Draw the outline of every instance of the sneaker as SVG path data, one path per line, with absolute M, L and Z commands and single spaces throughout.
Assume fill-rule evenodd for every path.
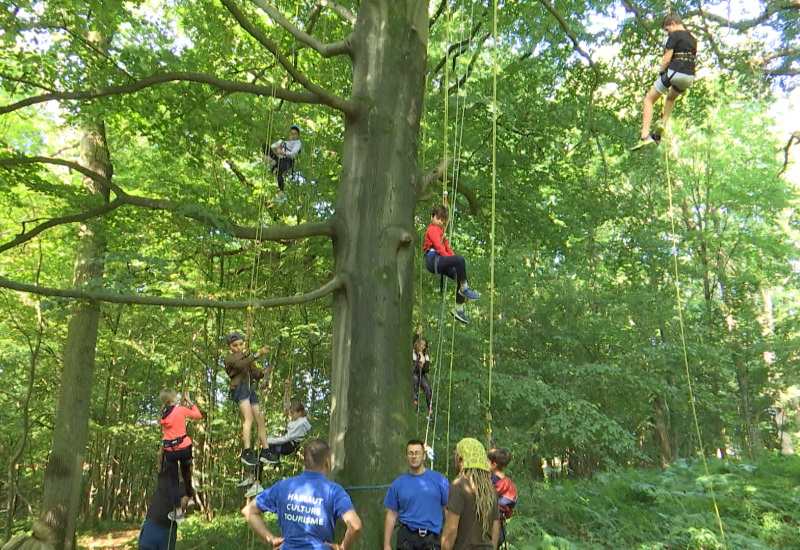
M 187 507 L 186 513 L 191 513 L 195 511 L 197 507 L 197 502 L 192 498 L 191 497 L 187 503 L 186 509 Z
M 470 323 L 470 319 L 463 310 L 461 311 L 457 310 L 453 310 L 455 311 L 451 312 L 455 319 L 465 324 L 469 324 Z
M 470 288 L 468 284 L 458 290 L 458 294 L 470 300 L 476 300 L 480 298 L 480 294 L 479 294 Z
M 245 494 L 244 496 L 247 498 L 251 498 L 256 496 L 263 491 L 263 487 L 259 484 L 261 483 L 256 482 L 252 486 Z
M 252 485 L 253 481 L 253 477 L 254 476 L 250 475 L 248 477 L 237 485 L 238 488 L 243 488 Z
M 279 458 L 276 454 L 272 452 L 267 449 L 261 451 L 260 457 L 260 461 L 264 463 L 271 464 L 279 464 Z
M 655 133 L 651 134 L 651 136 L 652 140 L 657 144 L 655 145 L 660 145 L 661 138 L 661 134 L 659 133 Z
M 175 509 L 175 510 L 168 513 L 168 518 L 169 520 L 179 524 L 185 521 L 185 516 L 183 512 L 180 508 Z
M 648 136 L 647 138 L 640 138 L 635 146 L 629 150 L 634 151 L 650 145 L 657 145 L 656 141 L 652 137 Z
M 660 136 L 665 133 L 665 131 L 666 127 L 664 122 L 663 121 L 659 121 L 655 129 L 654 133 Z
M 281 191 L 275 196 L 274 202 L 281 203 L 285 203 L 286 201 L 286 197 L 285 192 Z
M 434 419 L 433 409 L 429 409 L 427 419 L 429 421 L 433 421 Z
M 241 454 L 240 458 L 241 462 L 247 465 L 252 466 L 256 466 L 258 463 L 254 451 L 251 449 L 244 449 Z

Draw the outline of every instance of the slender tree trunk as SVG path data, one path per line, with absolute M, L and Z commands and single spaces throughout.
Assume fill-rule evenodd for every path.
M 28 385 L 25 396 L 20 404 L 21 422 L 19 437 L 14 453 L 9 460 L 6 493 L 7 491 L 7 505 L 4 534 L 5 543 L 10 539 L 17 502 L 17 493 L 18 465 L 24 454 L 28 439 L 30 423 L 30 404 L 34 389 L 38 359 L 41 350 L 44 326 L 41 310 L 41 303 L 37 299 L 35 306 L 37 321 L 37 331 L 33 339 L 27 337 L 29 346 Z M 40 248 L 39 265 L 37 272 L 37 280 L 41 269 L 41 250 Z
M 100 303 L 83 303 L 76 306 L 69 322 L 64 352 L 60 391 L 51 452 L 45 473 L 42 519 L 56 532 L 56 550 L 72 550 L 75 546 L 75 526 L 80 500 L 81 483 L 88 428 L 89 411 L 100 310 Z M 76 288 L 95 288 L 101 286 L 106 248 L 103 220 L 94 220 L 81 225 L 72 285 Z M 103 122 L 86 126 L 81 141 L 81 164 L 110 179 L 112 172 Z M 91 179 L 84 178 L 84 185 L 96 198 L 97 202 L 108 201 L 108 192 Z
M 408 356 L 412 333 L 411 322 L 413 295 L 413 255 L 418 251 L 413 241 L 419 123 L 424 92 L 428 21 L 427 2 L 416 0 L 362 0 L 353 37 L 354 71 L 352 98 L 359 106 L 359 114 L 346 118 L 342 182 L 336 208 L 334 247 L 336 274 L 345 280 L 345 288 L 334 295 L 333 370 L 330 438 L 333 449 L 334 478 L 346 486 L 374 486 L 388 484 L 403 471 L 403 450 L 409 434 L 411 406 L 408 396 Z M 384 512 L 382 504 L 385 489 L 353 491 L 353 500 L 365 526 L 358 548 L 371 549 L 380 547 Z

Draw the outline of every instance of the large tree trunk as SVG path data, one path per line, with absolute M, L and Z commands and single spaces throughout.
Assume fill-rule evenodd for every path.
M 51 452 L 45 473 L 42 519 L 53 528 L 56 535 L 56 549 L 74 549 L 75 524 L 80 502 L 80 491 L 88 427 L 89 411 L 100 310 L 99 302 L 78 304 L 69 322 L 64 352 L 61 384 Z M 94 220 L 82 224 L 80 231 L 73 280 L 73 288 L 96 288 L 102 284 L 106 247 L 103 220 Z M 112 172 L 103 123 L 86 126 L 81 141 L 81 165 L 111 179 Z M 84 184 L 99 201 L 108 201 L 108 191 L 91 179 L 84 178 Z
M 408 439 L 411 413 L 409 362 L 413 292 L 413 256 L 417 249 L 413 243 L 419 123 L 423 98 L 428 23 L 427 2 L 416 0 L 363 0 L 360 5 L 353 43 L 354 73 L 352 99 L 359 105 L 359 114 L 346 118 L 342 182 L 336 208 L 336 225 L 334 241 L 336 273 L 346 281 L 343 289 L 334 295 L 333 378 L 331 433 L 335 479 L 346 486 L 371 486 L 388 484 L 403 471 L 404 442 Z M 385 489 L 352 491 L 355 506 L 365 525 L 359 548 L 372 549 L 380 547 L 384 510 L 382 505 Z

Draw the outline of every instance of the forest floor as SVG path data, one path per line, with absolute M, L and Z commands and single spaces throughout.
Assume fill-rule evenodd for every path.
M 106 533 L 80 536 L 78 540 L 78 547 L 95 550 L 107 550 L 131 548 L 136 547 L 139 532 L 139 528 L 133 529 L 123 529 L 111 531 Z

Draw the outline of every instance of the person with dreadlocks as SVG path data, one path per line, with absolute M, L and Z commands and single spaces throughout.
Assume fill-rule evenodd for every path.
M 2 546 L 2 550 L 54 550 L 55 546 L 53 543 L 53 534 L 50 528 L 42 522 L 36 521 L 33 525 L 32 531 L 15 537 Z
M 441 550 L 457 550 L 498 549 L 500 525 L 498 512 L 497 495 L 491 481 L 487 456 L 484 446 L 475 438 L 463 438 L 456 446 L 455 459 L 458 475 L 450 485 L 449 498 L 446 510 L 445 524 L 441 541 Z

